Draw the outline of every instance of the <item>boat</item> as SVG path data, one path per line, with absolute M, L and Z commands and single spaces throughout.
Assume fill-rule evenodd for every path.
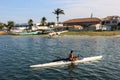
M 49 33 L 49 36 L 52 37 L 60 37 L 61 32 L 62 33 L 69 32 L 66 30 L 64 31 L 54 32 L 54 31 Z
M 36 35 L 40 32 L 34 31 L 36 32 L 23 32 L 17 34 L 21 35 Z
M 52 32 L 48 34 L 50 35 L 48 36 L 53 37 L 57 37 L 61 34 L 57 32 Z
M 36 35 L 40 33 L 37 31 L 28 31 L 30 32 L 24 31 L 26 32 L 17 32 L 12 34 L 19 35 Z
M 64 60 L 52 62 L 43 64 L 32 65 L 29 67 L 34 68 L 42 68 L 47 67 L 58 66 L 68 64 L 75 63 L 79 63 L 92 62 L 97 60 L 101 60 L 103 56 L 95 56 L 93 57 L 89 57 L 81 59 L 82 60 L 72 61 Z

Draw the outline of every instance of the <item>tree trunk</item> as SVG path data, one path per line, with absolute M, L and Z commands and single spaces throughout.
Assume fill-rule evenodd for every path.
M 57 17 L 57 28 L 59 25 L 59 15 L 57 15 L 56 19 Z

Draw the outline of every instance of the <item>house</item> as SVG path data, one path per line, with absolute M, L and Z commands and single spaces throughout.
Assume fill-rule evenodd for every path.
M 17 31 L 18 31 L 22 32 L 20 31 L 28 30 L 30 26 L 26 23 L 24 24 L 19 24 L 21 25 L 17 24 L 11 29 Z M 34 24 L 31 28 L 32 31 L 36 31 L 37 29 L 36 25 Z
M 16 24 L 13 28 L 12 26 L 11 32 L 22 32 L 28 29 L 29 26 L 26 24 L 20 24 L 22 25 Z
M 103 30 L 120 30 L 120 17 L 118 16 L 107 16 L 107 17 L 103 19 L 101 23 L 103 26 Z
M 41 33 L 47 33 L 51 32 L 52 28 L 51 28 L 47 26 L 41 26 L 38 22 L 36 25 L 37 29 L 37 31 L 39 31 Z
M 53 29 L 55 31 L 61 31 L 68 30 L 68 27 L 66 26 L 54 26 Z
M 103 29 L 101 28 L 103 28 L 101 24 L 93 24 L 95 25 L 90 25 L 88 28 L 88 30 L 92 30 L 97 31 L 95 30 L 99 31 Z
M 99 18 L 79 18 L 77 19 L 71 19 L 63 22 L 64 27 L 65 26 L 69 26 L 67 27 L 78 25 L 84 27 L 81 29 L 85 30 L 89 30 L 89 26 L 94 25 L 101 23 L 102 20 Z
M 73 31 L 78 31 L 83 30 L 84 27 L 80 25 L 73 25 L 75 26 L 70 26 L 69 25 L 68 30 Z
M 111 31 L 111 26 L 109 25 L 102 25 L 102 30 L 104 31 L 108 30 L 106 31 Z

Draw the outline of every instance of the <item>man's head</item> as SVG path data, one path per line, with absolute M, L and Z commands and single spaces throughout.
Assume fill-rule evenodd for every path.
M 73 50 L 71 50 L 71 53 L 73 53 Z

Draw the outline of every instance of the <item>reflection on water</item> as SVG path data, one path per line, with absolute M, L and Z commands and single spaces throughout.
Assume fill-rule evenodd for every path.
M 77 77 L 73 74 L 75 73 L 74 70 L 77 69 L 77 65 L 73 63 L 72 63 L 68 66 L 68 70 L 70 79 L 67 80 L 77 80 Z
M 72 72 L 73 70 L 77 68 L 77 65 L 73 63 L 72 62 L 69 66 L 68 64 L 68 70 Z

